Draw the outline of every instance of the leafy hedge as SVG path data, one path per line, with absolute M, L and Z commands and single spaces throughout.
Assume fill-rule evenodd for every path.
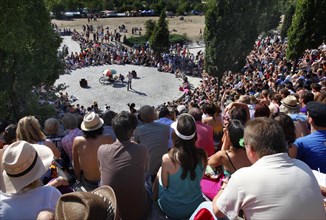
M 144 36 L 138 36 L 140 37 L 135 37 L 125 38 L 124 40 L 124 44 L 129 45 L 127 46 L 133 47 L 135 45 L 139 45 L 144 46 L 148 40 L 149 39 Z
M 140 37 L 135 37 L 125 38 L 124 40 L 124 44 L 128 45 L 128 46 L 132 47 L 135 45 L 137 45 L 144 46 L 148 40 L 149 39 L 144 36 L 138 36 Z M 189 41 L 186 35 L 170 34 L 169 36 L 169 40 L 171 44 L 175 44 L 178 43 L 183 44 Z
M 189 41 L 189 40 L 186 35 L 172 34 L 170 34 L 169 38 L 170 44 L 174 44 L 178 43 L 183 45 L 184 44 Z

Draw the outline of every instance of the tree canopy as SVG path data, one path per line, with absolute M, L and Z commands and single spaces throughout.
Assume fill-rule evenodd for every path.
M 230 0 L 210 0 L 208 3 L 207 10 L 205 14 L 205 30 L 204 34 L 205 46 L 205 66 L 208 73 L 217 77 L 220 85 L 224 72 L 229 71 L 237 71 L 244 66 L 246 56 L 253 47 L 253 45 L 259 34 L 263 31 L 269 30 L 274 27 L 279 23 L 280 14 L 277 10 L 277 5 L 273 4 L 273 0 L 250 0 L 246 1 Z
M 160 54 L 160 53 L 168 51 L 170 43 L 169 42 L 169 34 L 168 23 L 166 19 L 166 13 L 164 9 L 161 13 L 160 17 L 154 30 L 150 38 L 150 46 L 156 54 Z
M 283 0 L 283 2 L 284 8 L 281 10 L 284 15 L 283 24 L 282 23 L 281 33 L 281 37 L 284 38 L 287 36 L 288 29 L 290 28 L 292 22 L 293 16 L 295 12 L 296 4 L 297 1 L 295 0 Z
M 31 106 L 35 104 L 31 100 L 35 101 L 32 90 L 43 85 L 52 85 L 63 71 L 63 63 L 57 55 L 57 49 L 59 48 L 61 41 L 60 37 L 54 32 L 50 22 L 49 14 L 45 6 L 43 1 L 33 0 L 2 0 L 0 10 L 0 70 L 0 99 L 1 103 L 0 118 L 9 118 L 17 120 L 24 114 L 28 114 Z
M 287 58 L 292 60 L 296 59 L 303 53 L 305 49 L 309 49 L 316 48 L 325 41 L 326 37 L 326 27 L 325 23 L 326 17 L 326 1 L 322 0 L 298 0 L 291 26 L 288 31 L 288 39 Z
M 156 13 L 160 14 L 162 10 L 163 10 L 165 6 L 167 11 L 173 11 L 171 12 L 182 14 L 190 12 L 192 10 L 204 10 L 204 3 L 200 0 L 191 0 L 193 1 L 185 0 L 173 0 L 175 1 L 157 0 L 146 1 L 140 0 L 45 0 L 48 8 L 50 10 L 56 9 L 58 5 L 63 6 L 65 10 L 72 10 L 81 9 L 86 7 L 90 9 L 113 10 L 120 12 L 135 10 L 144 10 L 153 9 Z
M 146 38 L 148 38 L 149 39 L 151 35 L 152 35 L 154 31 L 156 26 L 156 22 L 154 20 L 150 19 L 151 20 L 146 20 L 145 25 L 146 32 L 145 33 Z

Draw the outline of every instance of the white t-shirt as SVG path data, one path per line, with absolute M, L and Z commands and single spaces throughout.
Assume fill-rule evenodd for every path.
M 134 76 L 130 73 L 127 74 L 128 81 L 130 81 L 131 82 L 133 77 Z
M 10 194 L 6 194 L 0 191 L 0 219 L 16 219 L 14 220 L 21 219 L 35 219 L 40 212 L 44 210 L 54 211 L 58 200 L 61 195 L 60 191 L 54 187 L 50 186 L 42 186 L 26 192 L 24 193 Z
M 304 163 L 296 159 L 290 159 L 286 152 L 263 157 L 250 167 L 242 168 L 234 173 L 225 189 L 217 200 L 215 204 L 230 220 L 237 219 L 239 210 L 243 210 L 246 219 L 320 219 L 325 219 L 325 212 L 321 192 L 316 180 L 310 168 Z

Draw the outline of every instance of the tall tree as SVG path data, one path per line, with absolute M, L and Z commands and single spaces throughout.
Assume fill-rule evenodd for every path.
M 150 38 L 153 33 L 153 30 L 154 32 L 156 26 L 156 22 L 154 20 L 150 19 L 148 20 L 146 20 L 145 25 L 146 33 L 145 31 L 145 36 L 148 40 Z
M 46 9 L 43 1 L 35 0 L 2 0 L 0 10 L 0 85 L 1 117 L 6 117 L 2 114 L 7 112 L 6 116 L 17 120 L 24 114 L 31 113 L 26 111 L 32 105 L 31 101 L 36 93 L 31 91 L 43 85 L 52 85 L 63 71 L 63 63 L 57 55 L 57 49 L 59 48 L 61 41 L 60 37 L 54 32 L 50 22 L 49 13 Z
M 289 29 L 292 23 L 292 20 L 295 12 L 296 4 L 297 1 L 295 0 L 285 0 L 281 2 L 283 2 L 285 7 L 284 7 L 283 11 L 284 17 L 282 26 L 281 31 L 281 37 L 284 38 L 287 36 L 288 29 Z
M 220 88 L 223 75 L 226 71 L 239 71 L 241 67 L 245 64 L 245 59 L 247 55 L 253 47 L 253 45 L 258 36 L 262 31 L 270 29 L 278 24 L 280 13 L 277 13 L 277 7 L 274 5 L 272 0 L 249 0 L 245 1 L 231 0 L 210 0 L 207 6 L 207 10 L 205 16 L 205 30 L 204 34 L 205 46 L 205 66 L 208 73 L 218 78 L 219 88 Z M 217 96 L 219 96 L 219 92 L 218 90 Z
M 288 31 L 288 46 L 286 55 L 288 59 L 297 60 L 299 56 L 303 53 L 305 49 L 309 48 L 309 49 L 317 47 L 325 41 L 326 37 L 326 27 L 325 23 L 326 19 L 326 0 L 298 0 L 294 16 L 292 22 L 291 26 Z
M 166 19 L 166 10 L 163 10 L 161 13 L 160 17 L 150 39 L 150 46 L 157 55 L 161 54 L 160 53 L 168 51 L 169 47 L 169 34 L 168 23 Z
M 159 0 L 159 1 L 153 4 L 152 4 L 150 8 L 154 10 L 156 14 L 162 14 L 160 13 L 164 10 L 166 10 L 166 4 L 164 0 Z

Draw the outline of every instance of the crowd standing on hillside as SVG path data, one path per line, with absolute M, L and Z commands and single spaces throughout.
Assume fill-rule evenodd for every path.
M 325 219 L 325 204 L 326 188 L 314 177 L 325 178 L 326 172 L 326 45 L 322 44 L 319 48 L 306 50 L 297 64 L 289 63 L 285 56 L 286 42 L 276 34 L 258 39 L 244 66 L 238 73 L 226 73 L 221 84 L 221 97 L 217 99 L 218 79 L 202 73 L 202 84 L 196 88 L 191 88 L 183 74 L 185 95 L 178 100 L 172 100 L 155 108 L 146 105 L 137 110 L 135 103 L 129 104 L 130 112 L 113 113 L 107 105 L 101 108 L 96 100 L 91 107 L 72 105 L 68 94 L 60 93 L 56 106 L 62 114 L 62 118 L 46 120 L 43 131 L 38 120 L 33 116 L 24 117 L 15 125 L 1 125 L 3 148 L 0 153 L 2 159 L 1 168 L 3 177 L 0 183 L 1 207 L 0 218 L 35 218 L 39 216 L 69 218 L 75 210 L 61 208 L 67 205 L 82 207 L 86 216 L 104 216 L 108 219 L 142 219 L 153 218 L 153 206 L 159 209 L 161 215 L 176 219 L 213 219 L 225 217 L 236 220 L 239 216 L 249 219 Z M 102 62 L 133 61 L 141 58 L 156 64 L 148 48 L 127 50 L 114 46 L 110 47 L 103 28 L 98 28 L 105 38 L 95 36 L 91 41 L 84 33 L 73 32 L 74 37 L 81 45 L 82 53 L 68 55 L 66 64 L 73 68 L 81 68 L 85 65 L 98 65 Z M 192 59 L 181 46 L 179 55 L 177 46 L 167 56 L 168 61 L 172 56 Z M 22 209 L 26 205 L 21 198 L 28 199 L 28 204 L 34 204 L 22 215 L 12 210 Z M 44 176 L 50 172 L 51 181 L 44 183 Z M 200 53 L 193 60 L 201 60 L 204 54 Z M 55 173 L 55 163 L 57 169 L 64 172 Z M 65 179 L 59 176 L 65 173 Z M 58 162 L 51 164 L 52 159 Z

